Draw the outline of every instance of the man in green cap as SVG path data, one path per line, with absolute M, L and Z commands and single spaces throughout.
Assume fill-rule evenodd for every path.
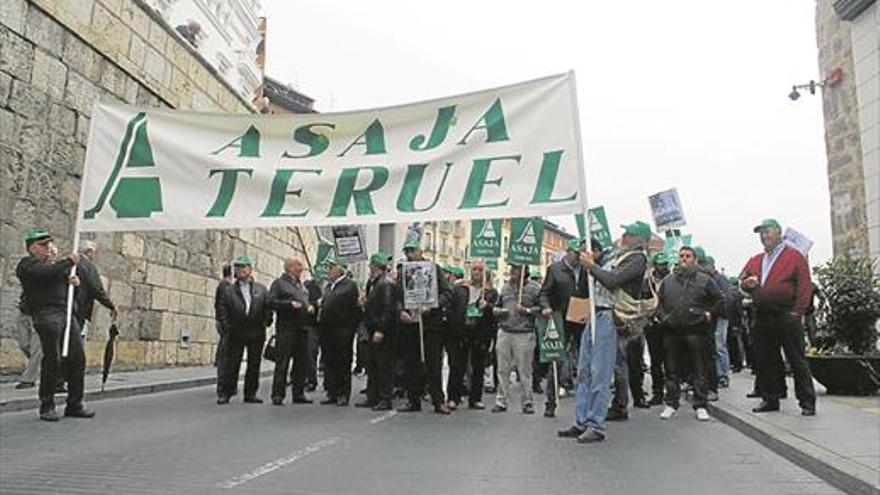
M 648 406 L 664 405 L 665 361 L 665 351 L 663 342 L 665 330 L 662 319 L 656 314 L 645 328 L 645 338 L 650 358 L 650 371 L 652 386 L 652 395 Z M 670 273 L 671 261 L 666 252 L 661 251 L 655 254 L 653 259 L 651 276 L 655 286 L 659 287 L 661 283 Z
M 35 330 L 39 336 L 43 353 L 40 374 L 39 396 L 40 400 L 39 419 L 47 421 L 58 421 L 54 400 L 55 387 L 61 377 L 65 376 L 68 382 L 67 404 L 64 415 L 69 417 L 92 418 L 95 412 L 85 409 L 82 402 L 83 397 L 85 359 L 78 321 L 71 315 L 70 322 L 68 355 L 63 361 L 60 353 L 68 320 L 66 309 L 68 287 L 79 285 L 79 277 L 69 275 L 72 267 L 78 263 L 79 257 L 75 252 L 58 261 L 52 261 L 53 238 L 46 230 L 34 229 L 27 233 L 25 240 L 28 255 L 21 259 L 16 268 L 16 274 L 22 286 L 23 296 L 33 320 Z
M 558 379 L 553 376 L 553 368 L 541 364 L 535 369 L 538 385 L 534 391 L 538 391 L 541 377 L 547 376 L 544 417 L 555 417 L 557 405 L 555 383 L 559 383 L 561 387 L 570 390 L 575 387 L 572 375 L 569 371 L 570 364 L 574 359 L 583 325 L 568 321 L 565 317 L 572 297 L 584 298 L 588 297 L 587 273 L 580 263 L 579 253 L 586 248 L 586 240 L 574 238 L 569 241 L 566 252 L 561 260 L 548 267 L 541 287 L 540 299 L 543 317 L 550 318 L 555 311 L 561 314 L 565 323 L 564 333 L 566 341 L 566 349 L 572 351 L 567 353 L 561 364 Z
M 450 410 L 455 410 L 461 402 L 462 398 L 465 394 L 464 385 L 464 377 L 467 370 L 467 356 L 464 330 L 470 293 L 468 287 L 464 285 L 464 272 L 460 267 L 449 265 L 446 270 L 447 278 L 452 290 L 452 296 L 451 301 L 444 314 L 445 324 L 443 338 L 443 345 L 447 353 L 449 366 L 449 372 L 446 385 L 447 399 L 446 405 Z
M 429 391 L 435 412 L 439 414 L 450 414 L 442 388 L 443 318 L 444 308 L 449 308 L 452 295 L 451 288 L 440 267 L 433 263 L 438 292 L 438 307 L 421 310 L 421 316 L 416 308 L 406 309 L 404 301 L 406 274 L 399 276 L 397 289 L 400 312 L 399 336 L 404 356 L 407 384 L 408 404 L 398 410 L 402 412 L 421 412 L 421 402 L 427 381 Z M 408 241 L 404 246 L 406 261 L 401 267 L 406 272 L 406 262 L 425 262 L 418 241 Z M 420 317 L 423 331 L 420 336 L 419 321 Z M 422 344 L 424 348 L 424 363 L 422 359 Z
M 364 305 L 364 322 L 368 333 L 369 343 L 369 350 L 367 354 L 367 397 L 365 401 L 357 403 L 357 407 L 369 407 L 376 411 L 390 410 L 393 390 L 392 373 L 394 358 L 394 344 L 395 332 L 398 316 L 394 282 L 389 277 L 387 271 L 391 256 L 380 251 L 371 256 L 369 262 L 370 278 L 366 286 L 366 299 Z
M 324 382 L 328 397 L 320 403 L 325 405 L 334 404 L 338 406 L 348 406 L 351 394 L 351 379 L 354 337 L 362 316 L 359 299 L 359 291 L 357 285 L 346 273 L 347 265 L 341 258 L 334 256 L 329 259 L 327 273 L 329 284 L 321 302 L 320 318 L 321 334 L 321 350 L 324 356 Z
M 217 404 L 226 405 L 236 389 L 242 360 L 245 349 L 247 350 L 247 363 L 244 386 L 244 403 L 263 403 L 257 395 L 263 347 L 266 339 L 266 328 L 272 324 L 272 313 L 268 303 L 268 291 L 265 286 L 255 281 L 253 277 L 253 260 L 248 256 L 238 256 L 233 260 L 235 280 L 232 285 L 219 293 L 219 299 L 215 307 L 218 322 L 222 330 L 228 337 L 226 363 L 224 374 L 225 385 L 218 395 Z
M 741 288 L 751 295 L 755 308 L 754 335 L 757 358 L 756 387 L 764 401 L 752 411 L 759 412 L 778 411 L 784 391 L 784 368 L 778 354 L 781 347 L 790 365 L 794 376 L 796 396 L 804 416 L 814 416 L 816 412 L 816 395 L 810 370 L 805 357 L 804 328 L 805 317 L 812 295 L 812 286 L 809 266 L 801 253 L 785 244 L 782 239 L 782 228 L 776 219 L 766 219 L 754 228 L 754 232 L 759 234 L 764 251 L 749 260 L 740 274 Z

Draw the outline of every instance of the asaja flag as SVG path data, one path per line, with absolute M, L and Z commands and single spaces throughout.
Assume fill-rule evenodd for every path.
M 342 113 L 286 115 L 200 113 L 99 103 L 93 108 L 77 224 L 80 231 L 230 228 L 412 222 L 434 219 L 450 220 L 565 215 L 586 209 L 586 189 L 572 74 L 563 74 L 498 88 L 400 106 Z
M 539 350 L 539 363 L 549 363 L 555 361 L 561 361 L 565 355 L 565 339 L 563 318 L 561 312 L 553 312 L 551 318 L 536 317 L 535 320 L 536 325 Z
M 471 241 L 469 253 L 471 257 L 494 258 L 500 257 L 502 245 L 501 233 L 502 219 L 495 219 L 493 220 L 473 220 L 471 226 Z
M 507 262 L 511 264 L 524 265 L 536 265 L 540 264 L 544 230 L 544 223 L 542 219 L 538 217 L 533 217 L 529 218 L 515 218 L 511 220 L 511 230 L 508 249 Z
M 598 207 L 592 208 L 588 211 L 589 221 L 590 236 L 598 241 L 601 245 L 603 249 L 607 249 L 613 245 L 613 241 L 604 207 L 600 206 Z

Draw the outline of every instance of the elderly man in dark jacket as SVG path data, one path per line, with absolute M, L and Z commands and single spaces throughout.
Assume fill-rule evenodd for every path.
M 235 274 L 236 280 L 230 287 L 218 292 L 220 298 L 215 307 L 219 324 L 228 337 L 226 368 L 224 375 L 225 384 L 217 401 L 218 404 L 228 404 L 231 396 L 236 388 L 244 350 L 247 349 L 247 364 L 244 387 L 244 403 L 263 403 L 256 395 L 259 384 L 260 365 L 266 336 L 266 328 L 271 324 L 272 316 L 268 303 L 268 290 L 263 286 L 252 279 L 253 261 L 249 256 L 240 256 L 234 259 Z
M 301 280 L 303 269 L 302 262 L 297 258 L 287 258 L 284 264 L 284 273 L 272 283 L 269 292 L 269 307 L 276 312 L 275 336 L 276 356 L 272 387 L 272 404 L 282 406 L 286 393 L 287 374 L 291 358 L 293 356 L 292 402 L 302 404 L 312 403 L 304 394 L 305 384 L 310 367 L 308 322 L 317 309 L 309 303 L 309 294 Z
M 398 312 L 394 283 L 387 274 L 387 267 L 391 257 L 384 252 L 377 252 L 370 257 L 370 278 L 366 287 L 365 312 L 364 321 L 368 334 L 369 351 L 367 355 L 367 399 L 355 405 L 359 407 L 369 407 L 377 411 L 391 410 L 392 389 L 393 343 L 394 333 Z
M 110 311 L 112 319 L 116 320 L 117 309 L 105 290 L 99 272 L 92 259 L 97 255 L 97 245 L 92 241 L 82 241 L 79 248 L 80 258 L 77 268 L 77 273 L 81 283 L 76 289 L 75 296 L 77 303 L 77 319 L 83 335 L 87 334 L 86 322 L 91 322 L 94 306 L 96 300 Z
M 680 390 L 680 380 L 685 359 L 688 355 L 693 366 L 694 396 L 693 406 L 698 420 L 707 421 L 709 417 L 706 407 L 708 390 L 707 375 L 708 357 L 705 351 L 705 337 L 715 331 L 711 324 L 720 311 L 723 302 L 721 292 L 710 276 L 697 267 L 697 255 L 693 248 L 686 246 L 679 250 L 680 264 L 662 282 L 659 290 L 660 310 L 665 332 L 664 345 L 666 356 L 666 406 L 659 416 L 663 419 L 671 419 L 679 408 Z
M 361 311 L 359 303 L 358 285 L 345 274 L 346 264 L 340 259 L 334 258 L 329 261 L 328 275 L 330 282 L 321 301 L 320 317 L 321 333 L 321 348 L 324 355 L 324 377 L 327 397 L 321 404 L 335 404 L 339 406 L 347 406 L 350 400 L 351 388 L 351 376 L 353 353 L 352 346 L 357 327 L 361 319 Z

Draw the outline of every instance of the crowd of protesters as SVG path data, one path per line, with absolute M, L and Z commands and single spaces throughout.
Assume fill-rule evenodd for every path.
M 555 418 L 559 397 L 574 393 L 574 424 L 557 435 L 588 444 L 606 439 L 606 421 L 627 421 L 631 395 L 633 408 L 661 406 L 660 419 L 673 419 L 688 391 L 697 421 L 709 420 L 708 406 L 730 382 L 730 375 L 750 366 L 756 375 L 752 397 L 761 399 L 754 412 L 777 411 L 786 395 L 786 362 L 794 376 L 796 398 L 804 415 L 815 415 L 816 396 L 805 357 L 804 328 L 813 290 L 805 257 L 781 241 L 781 225 L 770 218 L 754 228 L 764 249 L 749 260 L 738 277 L 727 277 L 715 269 L 714 260 L 700 247 L 683 246 L 676 252 L 648 252 L 652 229 L 642 221 L 627 224 L 618 245 L 605 251 L 596 240 L 576 239 L 542 277 L 521 265 L 511 265 L 505 280 L 497 284 L 482 260 L 474 260 L 468 268 L 432 263 L 437 287 L 437 307 L 416 311 L 405 306 L 402 263 L 379 251 L 369 258 L 369 277 L 362 292 L 342 259 L 330 256 L 325 279 L 305 279 L 303 262 L 295 257 L 284 260 L 284 272 L 267 287 L 253 279 L 253 259 L 241 255 L 225 268 L 215 293 L 217 348 L 217 404 L 225 405 L 238 393 L 239 370 L 246 355 L 243 403 L 259 403 L 259 366 L 263 356 L 276 361 L 270 394 L 271 404 L 283 407 L 290 386 L 291 404 L 310 404 L 322 369 L 325 405 L 348 406 L 352 398 L 352 370 L 367 372 L 365 396 L 354 405 L 380 411 L 392 409 L 395 398 L 403 399 L 397 411 L 418 412 L 427 398 L 435 413 L 447 415 L 462 407 L 482 411 L 484 392 L 495 393 L 492 413 L 502 414 L 512 406 L 518 380 L 520 412 L 534 415 L 536 395 L 545 395 L 544 417 Z M 92 417 L 82 404 L 83 358 L 80 330 L 88 325 L 94 299 L 116 312 L 89 257 L 96 253 L 96 245 L 86 242 L 79 253 L 58 260 L 50 234 L 36 229 L 24 241 L 29 252 L 16 269 L 23 288 L 21 315 L 40 338 L 30 345 L 29 354 L 40 361 L 40 419 L 57 422 L 53 396 L 59 379 L 68 379 L 67 416 Z M 565 355 L 553 366 L 540 362 L 537 323 L 562 315 Z M 78 287 L 68 357 L 60 358 L 67 285 Z M 592 299 L 593 310 L 585 322 L 565 318 L 574 299 Z M 411 240 L 404 245 L 405 262 L 425 262 L 419 243 Z M 33 387 L 37 366 L 30 364 L 21 383 Z M 647 370 L 651 379 L 649 398 L 643 381 Z M 267 329 L 274 323 L 274 336 L 266 347 Z M 79 276 L 69 276 L 75 264 Z

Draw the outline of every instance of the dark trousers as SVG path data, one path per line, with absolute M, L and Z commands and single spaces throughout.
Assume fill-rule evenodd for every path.
M 218 330 L 219 337 L 215 354 L 215 365 L 217 373 L 217 385 L 216 387 L 218 396 L 220 396 L 225 383 L 224 374 L 226 372 L 228 357 L 228 336 L 222 333 L 219 333 L 219 327 Z
M 367 344 L 369 349 L 366 354 L 367 384 L 367 402 L 374 405 L 386 401 L 390 402 L 392 398 L 393 388 L 394 343 L 391 334 L 384 332 L 381 342 L 375 342 L 370 339 Z
M 652 397 L 663 398 L 664 394 L 665 375 L 664 371 L 665 365 L 665 350 L 663 341 L 664 337 L 663 329 L 659 326 L 651 326 L 646 329 L 645 336 L 646 341 L 650 358 L 650 372 L 652 384 Z
M 459 331 L 452 331 L 448 329 L 443 335 L 443 345 L 448 357 L 449 372 L 446 384 L 447 399 L 456 403 L 460 403 L 462 398 L 465 394 L 464 385 L 464 379 L 468 365 L 468 354 L 463 333 Z
M 232 396 L 237 389 L 238 379 L 241 365 L 245 350 L 247 351 L 247 365 L 245 373 L 244 390 L 244 398 L 251 398 L 256 397 L 259 382 L 260 368 L 264 343 L 264 339 L 260 337 L 256 338 L 243 339 L 234 335 L 230 335 L 228 340 L 226 368 L 224 372 L 225 385 L 221 393 L 225 397 Z
M 634 401 L 644 400 L 643 380 L 644 374 L 644 366 L 643 357 L 645 345 L 645 339 L 643 333 L 625 338 L 619 337 L 618 344 L 617 363 L 615 367 L 614 390 L 611 408 L 622 411 L 626 411 L 628 404 L 628 397 L 631 393 Z
M 728 332 L 728 347 L 732 372 L 739 371 L 743 368 L 745 359 L 745 347 L 743 342 L 742 327 L 730 325 Z
M 56 385 L 60 379 L 64 378 L 68 381 L 67 410 L 76 411 L 83 407 L 82 403 L 84 386 L 85 357 L 78 322 L 72 318 L 69 336 L 68 356 L 62 359 L 62 345 L 66 323 L 66 313 L 64 308 L 39 311 L 33 315 L 34 328 L 39 337 L 43 351 L 43 357 L 41 362 L 39 394 L 40 402 L 40 413 L 48 412 L 55 409 L 54 397 Z
M 306 381 L 308 384 L 316 387 L 318 383 L 317 375 L 319 366 L 318 365 L 318 357 L 320 349 L 319 330 L 317 326 L 308 326 L 307 328 L 308 348 L 307 346 L 309 359 L 308 363 L 309 367 L 307 373 Z M 292 369 L 290 382 L 294 383 L 293 370 Z
M 665 403 L 677 409 L 680 404 L 680 381 L 683 374 L 686 357 L 690 356 L 694 399 L 693 408 L 706 408 L 708 387 L 706 378 L 707 356 L 705 349 L 709 327 L 696 329 L 689 329 L 685 331 L 678 329 L 666 329 L 663 340 L 666 357 L 666 392 Z
M 810 370 L 805 357 L 805 344 L 803 328 L 795 316 L 785 313 L 759 313 L 756 318 L 754 329 L 755 333 L 757 357 L 757 370 L 759 390 L 764 400 L 776 403 L 784 393 L 784 365 L 779 357 L 779 349 L 781 348 L 791 368 L 795 383 L 795 393 L 801 408 L 815 408 L 816 395 Z
M 303 328 L 279 329 L 276 333 L 276 358 L 272 386 L 272 398 L 283 400 L 286 394 L 286 386 L 289 366 L 292 358 L 294 360 L 291 374 L 292 392 L 292 397 L 302 397 L 304 393 L 305 383 L 310 370 L 309 337 L 307 329 Z
M 717 358 L 715 335 L 715 326 L 718 319 L 713 319 L 711 323 L 711 327 L 707 332 L 704 339 L 705 345 L 704 351 L 706 354 L 705 358 L 706 366 L 706 375 L 708 390 L 717 393 L 718 391 L 718 378 L 716 362 Z
M 320 339 L 324 363 L 324 384 L 328 398 L 342 399 L 349 400 L 351 393 L 351 377 L 353 354 L 353 344 L 356 328 L 346 327 L 328 328 L 324 327 Z
M 442 388 L 442 364 L 443 340 L 441 329 L 435 326 L 425 325 L 423 334 L 424 340 L 425 363 L 421 361 L 419 331 L 417 325 L 402 325 L 398 337 L 404 339 L 405 351 L 405 364 L 407 383 L 407 395 L 411 404 L 420 404 L 427 383 L 432 402 L 436 406 L 443 403 L 445 399 Z

